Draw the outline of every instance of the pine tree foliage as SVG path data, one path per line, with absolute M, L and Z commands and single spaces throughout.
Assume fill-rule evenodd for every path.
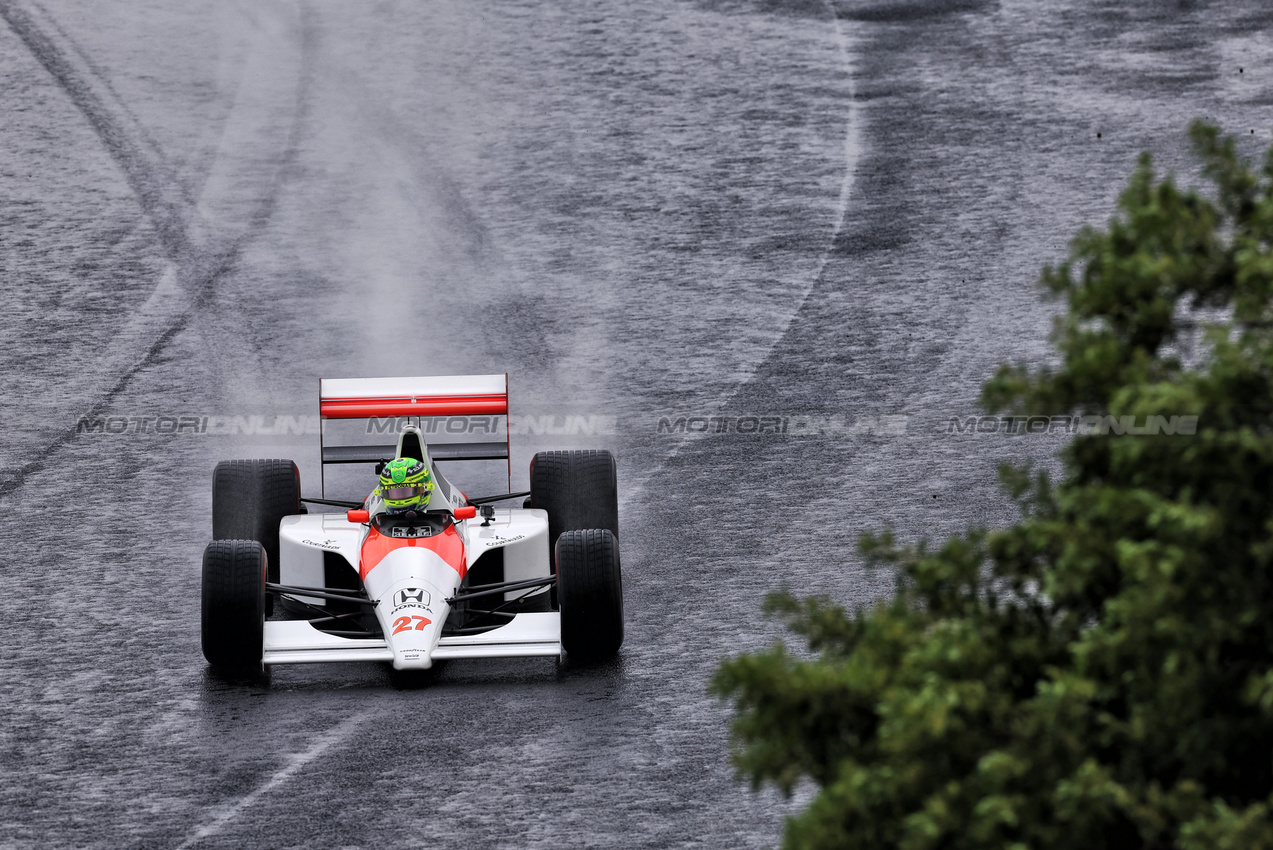
M 1094 433 L 1075 436 L 1063 452 L 1060 482 L 1022 468 L 1003 470 L 1004 485 L 1022 508 L 1022 520 L 1008 529 L 967 533 L 934 546 L 900 547 L 889 533 L 863 539 L 862 552 L 900 577 L 892 598 L 851 614 L 827 599 L 772 596 L 766 606 L 814 651 L 797 657 L 782 646 L 722 662 L 711 687 L 735 705 L 735 760 L 744 777 L 789 791 L 806 779 L 818 786 L 809 807 L 786 823 L 785 847 L 925 850 L 1151 848 L 1273 848 L 1273 350 L 1273 148 L 1258 171 L 1214 128 L 1198 122 L 1190 131 L 1208 187 L 1182 191 L 1143 155 L 1107 228 L 1080 231 L 1064 264 L 1043 271 L 1043 285 L 1068 306 L 1053 335 L 1059 358 L 1056 368 L 1004 367 L 983 388 L 988 411 L 1030 415 L 1197 416 L 1196 432 L 1138 436 Z

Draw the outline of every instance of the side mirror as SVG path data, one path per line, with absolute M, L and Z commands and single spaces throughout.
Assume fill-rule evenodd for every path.
M 453 513 L 455 519 L 462 520 L 473 519 L 477 513 L 477 508 L 474 506 L 466 506 L 455 509 Z
M 352 523 L 368 523 L 370 518 L 369 511 L 364 509 L 357 509 L 347 511 L 347 520 Z

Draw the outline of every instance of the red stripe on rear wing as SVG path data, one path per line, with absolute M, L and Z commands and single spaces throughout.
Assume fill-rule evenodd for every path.
M 377 418 L 384 417 L 491 415 L 508 415 L 507 397 L 503 395 L 476 395 L 423 398 L 323 398 L 320 404 L 320 416 L 329 419 Z

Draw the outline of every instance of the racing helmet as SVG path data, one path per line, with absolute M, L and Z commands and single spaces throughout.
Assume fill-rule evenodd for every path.
M 387 463 L 380 475 L 378 492 L 389 513 L 402 513 L 410 510 L 421 511 L 428 502 L 435 485 L 426 462 L 412 458 L 397 458 Z

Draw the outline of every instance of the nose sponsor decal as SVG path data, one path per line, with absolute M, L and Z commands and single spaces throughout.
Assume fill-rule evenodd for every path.
M 428 606 L 431 600 L 430 594 L 424 588 L 405 588 L 397 591 L 394 595 L 393 601 L 394 608 L 402 607 L 408 604 L 413 603 L 426 607 Z
M 421 631 L 432 622 L 430 618 L 414 611 L 433 613 L 430 607 L 431 595 L 426 589 L 417 587 L 406 587 L 395 591 L 392 598 L 393 608 L 390 616 L 394 618 L 392 634 L 396 635 L 408 631 Z
M 391 616 L 395 616 L 408 609 L 416 609 L 432 614 L 430 593 L 425 588 L 407 587 L 398 590 L 393 594 Z
M 401 632 L 415 630 L 423 630 L 426 626 L 431 624 L 431 620 L 426 617 L 417 615 L 399 617 L 395 620 L 392 634 L 398 634 Z

